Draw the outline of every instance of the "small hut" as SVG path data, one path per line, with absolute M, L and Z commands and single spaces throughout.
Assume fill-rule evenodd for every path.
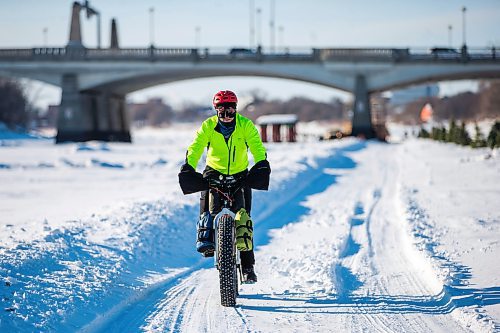
M 260 127 L 261 133 L 261 137 L 263 142 L 268 142 L 268 137 L 267 133 L 268 129 L 268 125 L 272 127 L 272 142 L 281 142 L 282 140 L 281 129 L 282 127 L 286 128 L 286 132 L 285 141 L 292 142 L 296 142 L 296 125 L 298 121 L 297 115 L 293 114 L 273 114 L 271 115 L 264 115 L 257 118 L 256 122 Z

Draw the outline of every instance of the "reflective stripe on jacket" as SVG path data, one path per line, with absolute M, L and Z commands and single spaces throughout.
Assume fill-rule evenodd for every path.
M 224 174 L 231 175 L 241 172 L 248 168 L 248 155 L 247 150 L 249 149 L 253 156 L 255 164 L 262 160 L 266 159 L 266 150 L 260 138 L 259 132 L 251 120 L 237 113 L 235 129 L 226 143 L 226 141 L 221 133 L 215 130 L 219 119 L 215 116 L 211 117 L 204 121 L 196 133 L 196 137 L 188 148 L 186 158 L 187 162 L 196 169 L 198 162 L 202 155 L 205 148 L 208 147 L 206 164 L 216 170 Z

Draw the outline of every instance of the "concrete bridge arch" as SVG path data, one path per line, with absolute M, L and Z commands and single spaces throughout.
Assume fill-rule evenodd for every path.
M 244 76 L 278 78 L 312 83 L 353 93 L 355 97 L 353 121 L 353 135 L 373 136 L 370 111 L 369 94 L 419 83 L 446 80 L 492 78 L 500 78 L 500 63 L 495 53 L 491 54 L 486 52 L 453 58 L 441 58 L 425 54 L 412 54 L 403 49 L 314 49 L 311 53 L 291 54 L 251 54 L 244 57 L 235 57 L 230 54 L 201 54 L 195 49 L 88 49 L 53 48 L 43 49 L 0 50 L 0 75 L 31 78 L 62 87 L 61 109 L 58 125 L 57 141 L 111 140 L 130 141 L 129 124 L 125 110 L 125 95 L 131 92 L 161 84 L 200 78 L 230 76 Z

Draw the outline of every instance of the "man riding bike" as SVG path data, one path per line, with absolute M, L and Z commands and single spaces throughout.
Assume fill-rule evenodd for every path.
M 179 182 L 185 194 L 192 193 L 202 190 L 200 201 L 200 218 L 198 225 L 197 251 L 208 257 L 213 256 L 215 247 L 213 231 L 213 218 L 220 210 L 218 193 L 212 190 L 208 191 L 208 183 L 222 176 L 233 176 L 237 179 L 244 179 L 244 186 L 236 193 L 233 208 L 235 213 L 243 209 L 249 217 L 251 209 L 251 188 L 263 190 L 268 190 L 270 169 L 265 148 L 260 138 L 259 133 L 252 121 L 237 112 L 237 97 L 234 92 L 227 90 L 216 92 L 213 98 L 213 105 L 217 114 L 205 120 L 197 131 L 193 141 L 187 150 L 185 163 L 181 168 L 179 175 Z M 247 251 L 240 251 L 243 279 L 249 283 L 258 282 L 254 269 L 255 260 L 252 243 L 251 249 Z M 202 175 L 195 171 L 199 160 L 207 147 L 206 167 Z M 255 164 L 248 172 L 248 148 L 253 156 Z

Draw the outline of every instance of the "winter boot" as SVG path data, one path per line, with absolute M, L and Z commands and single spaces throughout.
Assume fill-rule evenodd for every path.
M 213 257 L 215 249 L 215 245 L 213 225 L 213 218 L 208 211 L 201 214 L 200 218 L 197 224 L 197 238 L 196 247 L 197 251 L 201 253 L 205 257 Z
M 253 266 L 248 267 L 242 268 L 243 282 L 245 284 L 252 284 L 257 282 L 257 277 L 254 270 Z

